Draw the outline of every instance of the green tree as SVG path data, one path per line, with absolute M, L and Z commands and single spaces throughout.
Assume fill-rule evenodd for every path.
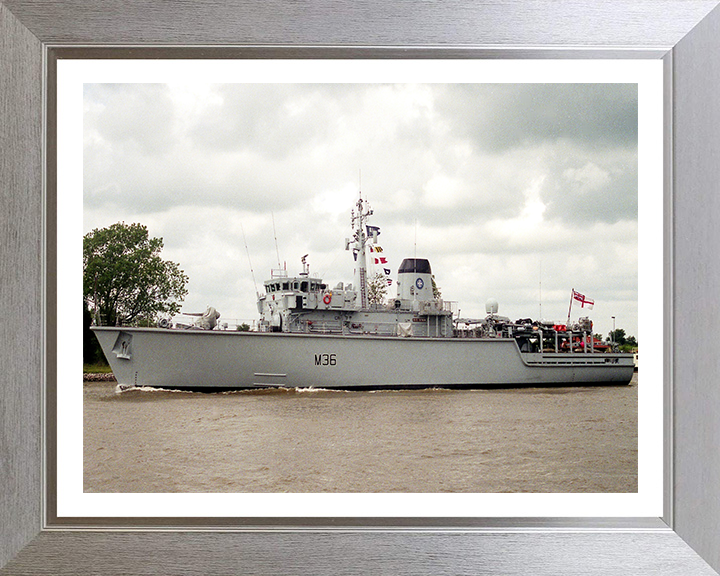
M 383 303 L 387 292 L 388 286 L 386 277 L 381 273 L 379 272 L 367 282 L 368 299 L 368 303 L 378 305 Z
M 162 260 L 159 255 L 163 245 L 162 238 L 150 238 L 146 227 L 140 224 L 127 225 L 123 222 L 87 233 L 83 239 L 83 295 L 86 303 L 95 316 L 95 320 L 107 325 L 114 325 L 153 320 L 161 313 L 176 314 L 180 309 L 180 303 L 187 293 L 186 285 L 188 278 L 176 263 Z
M 441 292 L 439 288 L 436 283 L 435 277 L 433 274 L 431 277 L 432 282 L 433 296 L 436 300 L 441 298 Z
M 92 315 L 89 309 L 86 300 L 83 303 L 83 360 L 84 364 L 105 363 L 105 358 L 100 348 L 99 343 L 90 330 L 90 327 L 92 323 Z
M 609 335 L 610 340 L 616 344 L 621 345 L 625 344 L 626 340 L 626 333 L 624 329 L 619 328 L 615 330 L 610 332 Z

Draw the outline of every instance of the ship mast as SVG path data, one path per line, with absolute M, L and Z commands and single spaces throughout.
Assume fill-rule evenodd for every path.
M 353 227 L 354 233 L 353 239 L 355 239 L 354 248 L 358 257 L 358 268 L 360 295 L 360 305 L 362 309 L 367 308 L 368 304 L 367 291 L 367 284 L 366 243 L 367 239 L 366 222 L 367 217 L 373 214 L 367 202 L 363 200 L 360 191 L 358 201 L 356 205 L 357 209 L 357 214 L 354 209 L 351 213 L 351 223 Z

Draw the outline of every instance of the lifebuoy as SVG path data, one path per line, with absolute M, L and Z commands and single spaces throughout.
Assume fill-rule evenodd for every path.
M 323 297 L 323 302 L 327 305 L 329 305 L 330 304 L 332 299 L 332 295 L 329 293 Z

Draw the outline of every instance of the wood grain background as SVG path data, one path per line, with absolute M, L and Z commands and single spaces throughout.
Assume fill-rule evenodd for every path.
M 43 200 L 42 179 L 42 48 L 39 40 L 0 3 L 0 319 L 0 461 L 0 567 L 37 534 L 41 526 L 41 425 L 42 353 L 42 227 Z

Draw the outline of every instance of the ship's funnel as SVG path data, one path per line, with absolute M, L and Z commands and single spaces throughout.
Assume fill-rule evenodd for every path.
M 434 299 L 432 285 L 432 275 L 429 261 L 425 259 L 408 258 L 403 260 L 398 271 L 398 298 L 405 300 L 429 301 Z

